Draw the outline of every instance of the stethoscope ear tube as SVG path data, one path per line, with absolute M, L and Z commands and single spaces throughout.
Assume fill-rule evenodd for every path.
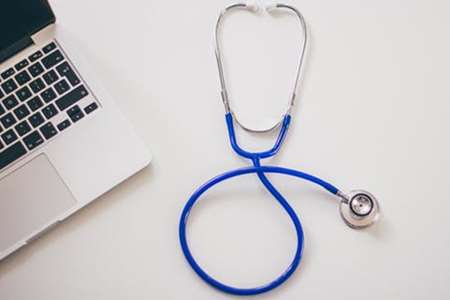
M 215 31 L 215 52 L 218 69 L 221 88 L 221 95 L 225 110 L 226 113 L 232 113 L 237 124 L 246 131 L 254 133 L 265 133 L 276 129 L 282 125 L 283 117 L 290 114 L 295 103 L 304 61 L 308 39 L 307 25 L 303 16 L 299 10 L 292 6 L 280 3 L 272 5 L 268 5 L 265 9 L 269 14 L 278 9 L 290 11 L 298 18 L 301 28 L 301 35 L 299 38 L 301 42 L 300 50 L 298 58 L 294 84 L 292 91 L 286 110 L 282 115 L 283 116 L 272 125 L 262 129 L 257 129 L 247 126 L 240 121 L 235 111 L 233 111 L 229 98 L 223 60 L 223 54 L 220 39 L 220 35 L 223 21 L 226 15 L 232 11 L 240 9 L 252 12 L 257 12 L 260 8 L 255 5 L 243 3 L 237 3 L 229 6 L 222 11 L 217 20 Z

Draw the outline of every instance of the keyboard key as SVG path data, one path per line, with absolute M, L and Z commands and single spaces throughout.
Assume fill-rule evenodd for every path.
M 44 140 L 41 136 L 38 131 L 34 131 L 34 132 L 25 137 L 23 140 L 30 151 L 32 150 L 43 143 L 44 141 Z
M 32 96 L 32 93 L 30 89 L 26 86 L 18 90 L 16 94 L 17 96 L 22 102 L 28 99 Z
M 55 86 L 54 86 L 56 90 L 60 95 L 65 93 L 66 92 L 70 89 L 70 87 L 66 80 L 64 79 L 55 84 Z
M 7 129 L 12 126 L 17 122 L 12 113 L 9 113 L 7 114 L 1 118 L 0 117 L 0 121 L 5 129 Z
M 34 93 L 37 93 L 44 89 L 46 86 L 42 79 L 39 78 L 30 83 L 30 86 Z
M 79 106 L 76 105 L 68 110 L 67 113 L 72 121 L 74 123 L 78 121 L 85 116 L 84 115 L 84 114 L 79 107 Z
M 0 103 L 0 116 L 4 114 L 6 112 L 2 105 Z
M 16 70 L 19 71 L 23 69 L 24 68 L 29 65 L 29 63 L 27 59 L 25 59 L 21 61 L 15 65 Z
M 84 86 L 80 86 L 78 87 L 56 101 L 57 106 L 62 112 L 77 102 L 85 97 L 89 94 L 87 90 L 86 90 Z
M 58 114 L 58 110 L 56 108 L 53 104 L 51 104 L 47 106 L 42 110 L 42 112 L 48 120 L 49 119 Z
M 69 120 L 67 118 L 66 120 L 58 124 L 57 126 L 60 132 L 61 131 L 62 131 L 69 127 L 71 124 Z
M 25 104 L 22 104 L 22 105 L 15 109 L 14 112 L 14 113 L 19 121 L 28 116 L 29 114 L 30 116 L 30 112 L 29 110 Z
M 1 89 L 0 90 L 0 99 L 4 97 L 5 96 Z
M 48 85 L 50 85 L 57 81 L 60 78 L 54 70 L 52 70 L 43 75 L 43 77 L 45 81 Z
M 71 67 L 67 62 L 64 62 L 56 68 L 61 77 L 65 77 L 67 78 L 72 86 L 75 86 L 79 84 L 81 82 L 80 81 L 76 74 Z
M 49 122 L 48 123 L 41 127 L 40 130 L 42 134 L 47 140 L 51 138 L 57 134 L 57 130 L 56 129 L 52 124 L 53 123 Z
M 84 108 L 85 113 L 88 114 L 89 114 L 98 108 L 97 102 L 96 104 L 95 102 L 91 104 Z
M 15 128 L 17 132 L 21 137 L 25 135 L 26 134 L 31 131 L 31 128 L 27 121 L 23 121 L 15 126 Z
M 47 54 L 53 50 L 56 49 L 56 44 L 53 42 L 47 45 L 43 48 L 44 53 Z
M 45 121 L 41 113 L 37 112 L 28 119 L 32 126 L 35 128 L 41 125 Z
M 53 89 L 51 87 L 49 88 L 40 94 L 40 95 L 45 102 L 48 103 L 54 100 L 57 96 Z
M 31 79 L 31 78 L 27 71 L 25 70 L 15 76 L 15 78 L 19 85 L 21 86 L 30 81 Z
M 14 91 L 18 88 L 17 84 L 15 83 L 13 79 L 9 79 L 9 80 L 5 82 L 1 85 L 6 94 L 8 94 Z
M 38 51 L 34 53 L 30 56 L 29 55 L 29 59 L 32 63 L 33 62 L 37 60 L 43 56 L 42 52 L 40 51 Z
M 11 129 L 1 135 L 3 140 L 4 141 L 6 145 L 8 145 L 12 143 L 18 139 L 18 138 L 15 132 Z
M 5 80 L 9 78 L 10 77 L 15 74 L 15 70 L 13 68 L 9 68 L 9 69 L 5 71 L 2 74 L 1 72 L 1 77 Z
M 42 62 L 44 66 L 48 69 L 49 69 L 56 65 L 64 60 L 64 58 L 62 54 L 58 49 L 57 51 L 55 51 L 46 57 L 42 59 Z
M 24 155 L 26 154 L 26 150 L 24 146 L 23 146 L 21 142 L 16 143 L 0 153 L 0 169 L 2 169 L 20 158 Z
M 10 110 L 19 104 L 19 103 L 15 95 L 10 95 L 2 101 L 4 106 L 5 106 L 7 110 Z
M 35 96 L 35 97 L 28 101 L 27 103 L 29 107 L 33 112 L 37 110 L 43 106 L 43 103 L 39 97 L 40 96 Z
M 44 72 L 44 70 L 42 66 L 39 62 L 34 63 L 32 66 L 28 68 L 28 70 L 34 78 L 35 77 L 39 75 Z
M 1 151 L 4 147 L 3 143 L 0 141 L 0 149 Z

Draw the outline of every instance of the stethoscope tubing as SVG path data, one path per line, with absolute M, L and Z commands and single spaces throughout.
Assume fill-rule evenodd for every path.
M 299 218 L 294 210 L 287 201 L 269 180 L 265 174 L 270 173 L 280 174 L 300 178 L 318 185 L 333 194 L 338 194 L 339 190 L 331 184 L 315 176 L 296 170 L 274 166 L 261 166 L 259 157 L 252 158 L 253 166 L 229 171 L 211 179 L 195 191 L 189 199 L 184 208 L 181 215 L 179 227 L 179 237 L 183 253 L 188 262 L 196 273 L 206 282 L 212 286 L 226 293 L 236 295 L 245 296 L 261 294 L 267 292 L 276 288 L 282 284 L 292 275 L 299 265 L 302 257 L 304 238 L 302 226 Z M 202 195 L 211 188 L 219 183 L 234 177 L 246 175 L 256 173 L 265 187 L 279 203 L 287 213 L 294 225 L 297 237 L 297 246 L 293 260 L 285 272 L 272 282 L 255 288 L 238 288 L 223 284 L 206 273 L 195 260 L 191 252 L 187 241 L 186 230 L 188 220 L 191 210 Z

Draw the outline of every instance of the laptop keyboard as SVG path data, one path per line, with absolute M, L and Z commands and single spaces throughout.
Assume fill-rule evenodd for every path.
M 9 69 L 0 71 L 0 171 L 6 167 L 51 139 L 98 108 L 98 104 L 94 102 L 86 104 L 82 100 L 88 96 L 89 92 L 56 43 L 52 42 L 30 56 Z M 84 107 L 80 107 L 80 102 L 84 103 Z

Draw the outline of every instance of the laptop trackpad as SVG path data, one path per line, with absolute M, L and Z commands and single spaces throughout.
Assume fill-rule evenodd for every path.
M 39 155 L 29 163 L 0 180 L 0 253 L 15 245 L 18 242 L 43 229 L 54 221 L 63 213 L 76 204 L 76 201 L 58 174 L 53 166 L 45 155 Z

